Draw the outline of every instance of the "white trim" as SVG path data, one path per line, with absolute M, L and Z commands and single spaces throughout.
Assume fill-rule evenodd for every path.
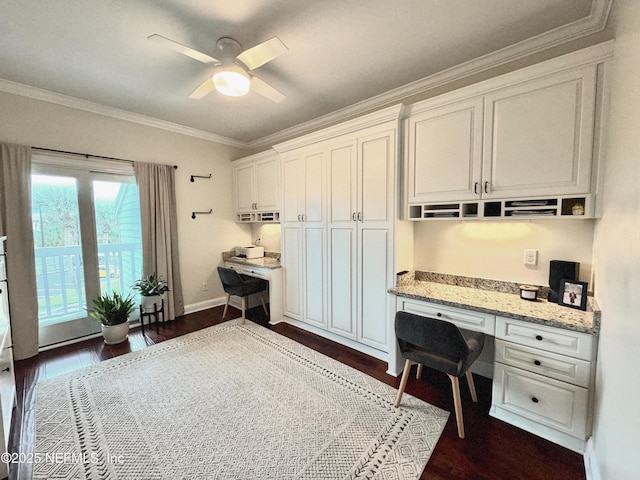
M 184 315 L 185 315 L 205 310 L 222 305 L 226 304 L 226 296 L 215 298 L 208 300 L 187 305 L 184 306 L 185 310 Z
M 281 142 L 289 138 L 297 137 L 311 131 L 321 129 L 351 117 L 358 116 L 400 101 L 405 98 L 427 91 L 434 88 L 490 69 L 604 30 L 613 0 L 593 0 L 591 11 L 589 16 L 456 66 L 417 81 L 309 121 L 250 142 L 246 142 L 166 121 L 42 89 L 0 79 L 0 90 L 10 93 L 140 124 L 235 147 L 247 149 L 255 149 Z
M 555 29 L 437 73 L 425 78 L 309 121 L 250 142 L 249 147 L 253 149 L 268 145 L 270 146 L 282 140 L 299 136 L 309 131 L 323 128 L 350 117 L 361 115 L 386 105 L 397 103 L 408 97 L 422 93 L 432 89 L 517 60 L 542 51 L 604 30 L 612 2 L 612 0 L 594 0 L 590 16 Z
M 584 461 L 586 476 L 586 480 L 601 480 L 601 476 L 597 459 L 594 446 L 593 437 L 589 437 L 587 441 L 584 456 Z
M 0 91 L 76 109 L 90 112 L 134 123 L 177 133 L 226 145 L 247 149 L 249 144 L 238 140 L 170 122 L 89 101 L 51 91 L 14 82 L 0 78 Z

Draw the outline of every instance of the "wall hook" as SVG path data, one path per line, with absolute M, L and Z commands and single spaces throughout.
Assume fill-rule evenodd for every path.
M 190 180 L 190 182 L 195 182 L 195 178 L 199 178 L 210 179 L 212 176 L 211 172 L 208 176 L 195 175 L 191 175 Z
M 196 218 L 196 215 L 203 215 L 212 214 L 212 209 L 211 209 L 207 212 L 202 212 L 204 211 L 196 212 L 192 212 L 192 214 L 191 218 L 194 219 Z

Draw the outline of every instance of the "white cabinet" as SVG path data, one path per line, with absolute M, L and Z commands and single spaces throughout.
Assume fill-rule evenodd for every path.
M 595 347 L 594 337 L 588 334 L 501 317 L 496 318 L 495 363 L 491 415 L 578 452 L 583 453 L 590 430 L 589 401 L 593 386 Z
M 329 151 L 330 164 L 329 209 L 329 280 L 330 304 L 329 330 L 385 352 L 388 350 L 387 327 L 387 297 L 383 294 L 393 273 L 393 260 L 394 188 L 396 149 L 396 129 L 360 133 L 359 138 L 345 144 L 332 147 Z
M 269 151 L 236 161 L 234 168 L 235 207 L 238 221 L 256 222 L 261 221 L 279 221 L 280 171 L 279 158 L 275 152 Z
M 596 67 L 589 66 L 504 88 L 485 96 L 484 142 L 482 175 L 480 189 L 483 198 L 524 197 L 546 195 L 584 194 L 590 192 L 596 93 Z
M 408 123 L 409 134 L 408 155 L 408 203 L 412 203 L 475 199 L 478 197 L 482 162 L 482 140 L 483 102 L 482 98 L 474 98 L 435 108 L 411 115 Z
M 9 313 L 8 286 L 5 257 L 5 250 L 4 246 L 6 237 L 0 237 L 0 410 L 1 414 L 0 419 L 0 453 L 3 454 L 7 452 L 12 416 L 15 405 L 16 392 L 12 349 L 11 328 Z M 8 477 L 9 467 L 7 461 L 0 461 L 0 478 Z
M 527 200 L 515 215 L 571 217 L 573 205 L 582 205 L 582 218 L 594 216 L 591 194 L 595 193 L 602 98 L 597 89 L 603 60 L 600 56 L 592 59 L 593 53 L 580 53 L 546 62 L 498 77 L 412 105 L 409 118 L 405 122 L 407 134 L 405 185 L 406 217 L 410 219 L 477 217 L 508 217 L 512 215 L 511 205 L 500 200 Z
M 380 358 L 385 358 L 388 350 L 390 312 L 394 306 L 387 289 L 394 285 L 396 268 L 409 268 L 409 264 L 399 266 L 396 261 L 395 234 L 397 204 L 396 189 L 398 150 L 397 141 L 400 105 L 274 147 L 281 155 L 283 187 L 282 238 L 282 260 L 284 275 L 284 315 L 300 322 L 300 326 Z
M 284 269 L 284 315 L 321 327 L 326 327 L 326 292 L 325 283 L 326 261 L 326 150 L 297 152 L 282 159 L 283 195 L 282 236 L 282 261 Z

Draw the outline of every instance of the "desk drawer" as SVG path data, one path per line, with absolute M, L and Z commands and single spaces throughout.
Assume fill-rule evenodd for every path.
M 497 407 L 578 438 L 584 439 L 586 432 L 586 419 L 588 391 L 584 388 L 555 380 L 516 368 L 496 363 L 494 374 L 493 397 L 492 404 Z
M 496 320 L 496 329 L 495 334 L 496 338 L 547 351 L 571 356 L 590 361 L 592 357 L 593 339 L 592 335 L 565 329 L 552 327 L 498 316 Z
M 589 383 L 591 363 L 586 361 L 533 348 L 527 347 L 496 339 L 495 344 L 495 361 L 544 375 L 559 380 L 568 382 L 583 387 L 588 387 Z
M 460 309 L 452 307 L 426 302 L 405 299 L 398 296 L 397 307 L 397 311 L 403 311 L 423 316 L 445 320 L 455 324 L 460 328 L 475 331 L 483 332 L 489 335 L 493 335 L 495 326 L 495 316 L 471 310 Z
M 242 265 L 235 263 L 228 262 L 226 265 L 227 267 L 236 271 L 241 274 L 268 280 L 270 279 L 269 269 L 265 268 L 257 267 L 249 265 Z

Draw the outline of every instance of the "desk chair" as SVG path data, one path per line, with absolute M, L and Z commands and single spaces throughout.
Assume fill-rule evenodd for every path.
M 218 267 L 218 271 L 224 290 L 227 294 L 227 298 L 222 317 L 225 318 L 230 299 L 232 295 L 241 297 L 242 323 L 245 323 L 246 300 L 248 296 L 254 293 L 259 293 L 261 303 L 266 315 L 269 316 L 262 293 L 267 290 L 268 285 L 266 280 L 239 274 L 235 270 L 228 268 Z
M 399 405 L 407 382 L 411 366 L 417 363 L 418 367 L 417 378 L 420 378 L 423 365 L 445 373 L 449 376 L 452 386 L 458 432 L 460 438 L 465 438 L 459 384 L 459 378 L 466 375 L 473 401 L 477 403 L 477 396 L 472 375 L 469 368 L 481 353 L 484 345 L 485 333 L 465 331 L 464 335 L 458 327 L 452 323 L 438 319 L 425 317 L 404 312 L 397 312 L 395 319 L 395 330 L 402 357 L 406 360 L 402 377 L 399 388 L 395 406 Z

